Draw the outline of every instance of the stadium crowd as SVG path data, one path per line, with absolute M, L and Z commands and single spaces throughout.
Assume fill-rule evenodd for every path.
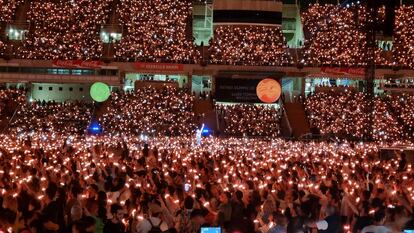
M 376 143 L 354 142 L 297 142 L 275 139 L 280 133 L 280 109 L 258 105 L 216 105 L 219 120 L 224 126 L 224 134 L 231 136 L 251 136 L 242 138 L 206 137 L 199 142 L 193 137 L 199 121 L 193 110 L 195 97 L 182 90 L 167 87 L 138 89 L 134 93 L 126 92 L 113 93 L 108 102 L 101 104 L 105 111 L 98 118 L 105 134 L 97 136 L 84 134 L 95 112 L 93 106 L 80 102 L 67 103 L 41 102 L 25 103 L 25 92 L 20 90 L 0 90 L 0 115 L 13 103 L 18 103 L 7 134 L 0 134 L 0 232 L 37 233 L 151 233 L 162 232 L 199 233 L 202 227 L 218 226 L 226 233 L 299 233 L 317 231 L 337 233 L 377 233 L 400 232 L 405 229 L 414 229 L 414 173 L 404 153 L 396 150 L 389 159 L 379 160 L 380 148 L 384 146 L 397 146 L 403 141 L 413 147 L 414 117 L 414 96 L 406 94 L 376 97 L 373 103 L 373 130 Z M 33 25 L 21 47 L 16 50 L 18 57 L 36 59 L 93 59 L 102 57 L 103 45 L 99 38 L 100 26 L 108 21 L 113 0 L 45 1 L 36 0 L 31 3 L 29 17 Z M 123 60 L 193 63 L 198 62 L 199 54 L 194 46 L 189 28 L 191 18 L 191 2 L 175 0 L 120 0 L 117 10 L 125 30 L 124 38 L 116 45 L 116 58 Z M 363 65 L 364 35 L 358 25 L 364 21 L 362 8 L 348 9 L 331 6 L 314 5 L 303 16 L 308 39 L 305 43 L 305 62 L 312 65 Z M 215 64 L 250 65 L 287 65 L 292 63 L 280 28 L 217 26 L 210 50 L 211 62 Z M 350 91 L 338 92 L 320 92 L 311 95 L 304 101 L 310 122 L 323 133 L 354 140 L 367 138 L 369 119 L 366 94 Z M 396 36 L 394 52 L 399 57 L 398 63 L 412 66 L 411 31 L 400 24 L 409 20 L 411 8 L 403 8 L 397 14 L 398 30 L 406 30 Z M 12 11 L 19 1 L 0 0 L 0 7 L 6 4 Z M 377 51 L 377 64 L 390 64 Z M 11 16 L 6 12 L 0 16 L 0 21 L 7 21 Z M 359 20 L 355 21 L 355 11 L 359 11 Z
M 13 17 L 15 13 L 16 7 L 24 1 L 22 0 L 0 0 L 0 22 L 9 22 L 13 20 Z
M 1 56 L 4 55 L 6 48 L 6 44 L 0 40 L 0 54 Z
M 210 62 L 214 64 L 243 65 L 274 66 L 287 65 L 292 64 L 292 59 L 287 49 L 286 43 L 280 27 L 250 26 L 217 26 L 214 30 L 214 36 L 211 41 L 209 50 L 210 54 Z
M 0 116 L 4 109 L 17 110 L 9 126 L 10 131 L 15 133 L 28 132 L 54 132 L 61 133 L 65 132 L 77 135 L 84 135 L 93 122 L 102 127 L 104 131 L 114 133 L 122 133 L 128 135 L 142 135 L 173 136 L 190 135 L 194 133 L 198 125 L 199 118 L 193 113 L 194 96 L 186 93 L 185 90 L 178 89 L 170 86 L 165 86 L 161 88 L 150 87 L 143 89 L 139 89 L 135 92 L 122 92 L 114 93 L 109 101 L 102 106 L 101 114 L 97 114 L 95 108 L 92 104 L 81 101 L 73 102 L 61 102 L 63 103 L 39 101 L 26 102 L 25 91 L 21 90 L 0 90 Z
M 13 109 L 13 106 L 24 104 L 26 100 L 25 96 L 25 92 L 24 90 L 14 89 L 4 89 L 0 88 L 0 117 L 4 117 L 4 115 L 8 110 Z
M 338 136 L 343 138 L 354 139 L 363 139 L 369 137 L 370 127 L 370 120 L 371 115 L 366 113 L 369 111 L 366 94 L 348 90 L 344 92 L 321 92 L 315 93 L 307 97 L 305 101 L 305 106 L 311 125 L 319 129 L 321 134 Z M 413 140 L 413 129 L 412 124 L 413 120 L 412 109 L 414 103 L 413 96 L 406 94 L 401 95 L 390 95 L 378 96 L 374 98 L 373 121 L 373 139 L 379 142 L 387 141 L 408 140 Z
M 366 64 L 366 34 L 364 31 L 364 27 L 366 19 L 366 11 L 364 7 L 358 4 L 346 7 L 339 5 L 328 5 L 313 4 L 302 15 L 302 20 L 305 34 L 304 53 L 304 59 L 305 65 L 328 65 L 351 66 L 362 66 Z M 378 47 L 375 53 L 375 60 L 378 65 L 389 65 L 393 62 L 383 56 L 379 47 Z M 383 20 L 380 13 L 379 18 Z
M 277 107 L 264 105 L 242 104 L 227 105 L 221 104 L 217 104 L 216 109 L 218 120 L 223 128 L 223 134 L 231 136 L 266 136 L 275 137 L 280 135 L 280 123 L 281 115 L 280 111 Z
M 200 53 L 196 50 L 192 35 L 191 20 L 192 22 L 192 2 L 189 0 L 157 0 L 153 1 L 139 0 L 121 0 L 119 8 L 120 22 L 125 26 L 126 32 L 121 41 L 117 46 L 116 57 L 125 60 L 131 59 L 140 61 L 159 62 L 196 63 L 200 57 Z
M 66 1 L 62 0 L 56 1 L 51 1 L 35 0 L 31 2 L 28 17 L 32 25 L 29 31 L 26 35 L 22 45 L 15 50 L 16 55 L 21 58 L 30 59 L 77 59 L 88 60 L 97 59 L 102 56 L 103 44 L 99 36 L 101 25 L 106 24 L 109 17 L 110 5 L 113 0 L 103 0 L 97 1 L 93 0 L 71 1 Z
M 49 133 L 57 132 L 69 132 L 72 134 L 84 134 L 87 128 L 90 123 L 93 109 L 92 104 L 88 104 L 83 102 L 68 102 L 64 103 L 48 102 L 34 102 L 30 103 L 26 103 L 18 107 L 15 115 L 13 118 L 9 128 L 12 132 L 20 133 L 25 132 L 51 132 Z
M 373 125 L 373 138 L 378 141 L 394 141 L 400 139 L 400 140 L 407 139 L 412 139 L 413 133 L 412 135 L 412 131 L 409 135 L 408 132 L 404 132 L 403 125 L 398 122 L 395 114 L 391 111 L 390 107 L 386 101 L 379 97 L 374 100 Z
M 399 121 L 404 123 L 404 127 L 412 131 L 410 132 L 414 132 L 414 96 L 406 93 L 402 93 L 404 94 L 396 95 L 389 95 L 385 98 L 388 103 L 388 106 L 390 106 L 390 110 L 394 112 Z
M 20 106 L 7 133 L 0 136 L 0 231 L 28 233 L 44 232 L 57 233 L 107 233 L 130 232 L 136 233 L 165 232 L 198 233 L 201 227 L 218 226 L 228 233 L 294 233 L 321 230 L 336 232 L 369 232 L 380 227 L 379 232 L 399 232 L 403 229 L 413 229 L 414 185 L 414 174 L 405 154 L 398 150 L 387 160 L 378 160 L 380 148 L 384 146 L 399 146 L 401 137 L 399 121 L 392 114 L 400 109 L 400 118 L 411 125 L 414 99 L 410 95 L 388 96 L 376 99 L 376 130 L 386 132 L 378 136 L 377 143 L 351 142 L 296 142 L 273 138 L 278 134 L 278 109 L 252 105 L 217 106 L 217 111 L 232 122 L 228 128 L 230 135 L 238 131 L 249 136 L 270 136 L 266 139 L 205 137 L 200 142 L 193 135 L 197 126 L 192 110 L 194 97 L 181 90 L 168 86 L 161 88 L 136 89 L 136 93 L 116 93 L 103 105 L 108 111 L 99 120 L 105 130 L 103 135 L 95 136 L 84 133 L 90 121 L 93 107 L 80 103 L 28 103 Z M 315 109 L 313 123 L 326 121 L 330 124 L 320 127 L 337 133 L 363 135 L 365 131 L 354 126 L 364 124 L 364 94 L 347 91 L 340 94 L 316 93 L 305 100 Z M 25 100 L 24 91 L 4 90 L 1 95 Z M 346 123 L 334 118 L 349 119 L 350 128 L 338 130 L 326 126 L 333 125 L 343 127 Z M 263 133 L 256 135 L 253 130 Z
M 413 44 L 414 34 L 411 29 L 413 28 L 414 24 L 413 20 L 414 14 L 414 7 L 412 6 L 403 5 L 398 8 L 396 12 L 396 16 L 394 40 L 394 44 L 393 48 L 394 58 L 398 65 L 413 68 L 414 66 L 413 57 L 414 59 Z
M 362 104 L 365 100 L 365 97 L 364 93 L 357 93 L 349 92 L 341 93 L 331 92 L 333 93 L 325 92 L 319 92 L 312 95 L 308 96 L 305 102 L 305 108 L 311 125 L 316 127 L 320 130 L 321 134 L 330 134 L 352 136 L 359 138 L 364 137 L 367 133 L 367 123 L 365 115 L 366 115 L 366 106 Z
M 198 117 L 193 113 L 194 96 L 186 93 L 185 90 L 178 89 L 167 85 L 161 88 L 150 87 L 143 89 L 138 89 L 132 93 L 114 93 L 111 98 L 106 111 L 100 119 L 100 121 L 105 131 L 116 133 L 117 132 L 139 135 L 141 134 L 150 135 L 176 136 L 183 135 L 190 135 L 194 133 L 198 125 Z
M 30 59 L 70 59 L 93 60 L 100 59 L 104 55 L 114 55 L 115 59 L 123 61 L 168 62 L 183 63 L 199 63 L 201 57 L 200 52 L 195 46 L 192 31 L 192 2 L 188 0 L 183 1 L 173 0 L 162 1 L 124 0 L 117 2 L 113 0 L 94 1 L 90 0 L 74 1 L 44 1 L 36 0 L 31 2 L 27 14 L 30 24 L 29 31 L 24 34 L 23 43 L 12 50 L 16 57 Z M 358 4 L 347 6 L 324 4 L 312 4 L 302 14 L 302 21 L 305 33 L 304 54 L 298 57 L 305 65 L 316 66 L 327 65 L 350 66 L 365 66 L 365 49 L 366 45 L 364 28 L 366 19 L 366 9 Z M 209 62 L 213 64 L 248 65 L 270 66 L 293 65 L 295 60 L 291 55 L 280 27 L 252 26 L 221 26 L 215 27 L 209 50 Z M 413 6 L 402 5 L 396 11 L 395 34 L 393 43 L 381 40 L 375 54 L 376 65 L 390 66 L 413 67 L 412 37 L 412 20 L 414 13 Z M 113 50 L 104 51 L 104 44 L 100 37 L 101 27 L 108 24 L 122 24 L 122 38 L 118 41 L 109 41 L 115 45 Z M 0 0 L 0 22 L 9 22 L 13 20 L 16 9 L 22 0 Z M 378 20 L 384 22 L 385 8 L 380 8 Z M 4 53 L 5 43 L 4 39 L 0 44 L 0 55 Z
M 194 143 L 194 138 L 175 137 L 150 138 L 144 141 L 136 137 L 113 136 L 107 137 L 73 137 L 45 132 L 1 135 L 0 190 L 1 194 L 0 230 L 4 232 L 71 232 L 75 233 L 94 232 L 114 233 L 123 232 L 135 232 L 139 233 L 160 232 L 199 233 L 201 227 L 218 226 L 225 232 L 258 233 L 286 232 L 290 233 L 305 232 L 312 229 L 325 230 L 332 232 L 369 232 L 380 227 L 377 232 L 399 232 L 403 229 L 412 229 L 414 198 L 414 174 L 404 155 L 397 151 L 394 158 L 387 160 L 378 160 L 378 145 L 366 143 L 342 143 L 290 142 L 281 140 L 263 141 L 255 139 L 235 139 L 205 138 L 200 146 Z

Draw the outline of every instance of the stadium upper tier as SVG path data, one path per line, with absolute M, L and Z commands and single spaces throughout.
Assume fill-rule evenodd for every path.
M 47 1 L 37 0 L 31 2 L 30 8 L 27 14 L 31 24 L 30 30 L 26 34 L 25 38 L 21 46 L 14 50 L 15 55 L 20 58 L 37 59 L 53 59 L 57 58 L 66 59 L 71 59 L 78 58 L 90 60 L 102 57 L 103 44 L 100 40 L 99 33 L 101 25 L 106 23 L 109 17 L 110 7 L 112 0 L 103 0 L 95 1 L 91 0 L 83 1 Z
M 17 6 L 23 2 L 22 0 L 0 0 L 0 22 L 8 22 L 12 21 L 14 15 L 16 10 Z
M 314 65 L 347 65 L 356 66 L 365 65 L 366 58 L 364 55 L 366 48 L 366 36 L 364 30 L 364 26 L 366 22 L 366 8 L 358 5 L 348 7 L 344 7 L 335 5 L 320 5 L 316 4 L 307 9 L 302 15 L 302 20 L 304 27 L 305 37 L 304 58 L 305 62 Z M 381 49 L 378 46 L 375 59 L 377 64 L 384 65 L 390 65 L 391 60 L 387 60 Z M 380 9 L 379 20 L 384 20 L 384 9 Z
M 120 22 L 125 28 L 125 34 L 119 44 L 116 45 L 116 57 L 123 59 L 134 58 L 137 60 L 144 60 L 154 62 L 196 63 L 199 59 L 199 53 L 195 48 L 192 36 L 191 27 L 191 1 L 187 0 L 160 0 L 156 1 L 138 0 L 121 0 L 117 9 L 120 17 Z
M 193 27 L 192 0 L 159 0 L 155 1 L 133 0 L 116 0 L 48 1 L 34 0 L 29 2 L 14 0 L 0 0 L 0 56 L 24 59 L 72 59 L 88 60 L 109 59 L 121 61 L 167 62 L 172 63 L 195 64 L 205 62 L 214 64 L 273 66 L 295 65 L 299 62 L 306 66 L 321 66 L 325 65 L 346 66 L 365 66 L 365 8 L 359 4 L 348 7 L 337 5 L 311 5 L 301 13 L 303 29 L 305 37 L 302 47 L 295 50 L 288 48 L 282 28 L 278 26 L 250 25 L 215 25 L 208 48 L 204 49 L 195 45 L 192 29 Z M 414 56 L 412 51 L 414 36 L 412 29 L 414 11 L 414 7 L 403 5 L 396 10 L 395 35 L 393 41 L 379 41 L 375 59 L 378 65 L 387 66 L 414 67 Z M 20 39 L 12 38 L 10 29 L 23 18 L 29 22 Z M 109 31 L 109 41 L 103 41 L 101 33 L 109 24 L 118 30 L 115 34 Z M 385 10 L 381 8 L 378 20 L 383 20 Z
M 281 29 L 277 27 L 247 26 L 248 27 L 232 26 L 218 26 L 215 30 L 214 39 L 213 39 L 209 50 L 210 54 L 210 62 L 216 64 L 245 65 L 287 65 L 292 64 L 291 56 L 288 54 L 286 44 Z

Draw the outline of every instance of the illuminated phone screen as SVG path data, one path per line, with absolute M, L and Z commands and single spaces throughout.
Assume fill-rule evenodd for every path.
M 201 229 L 201 233 L 221 233 L 221 228 L 219 227 L 202 227 Z

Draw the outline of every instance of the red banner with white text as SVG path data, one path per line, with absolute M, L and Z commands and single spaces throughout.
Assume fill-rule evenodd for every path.
M 348 68 L 330 67 L 322 67 L 321 69 L 321 73 L 323 73 L 331 75 L 341 75 L 358 76 L 365 76 L 365 69 L 363 68 Z
M 140 71 L 157 71 L 164 72 L 162 71 L 173 72 L 180 72 L 184 71 L 184 65 L 180 64 L 160 63 L 148 63 L 139 62 L 135 63 L 135 68 Z
M 97 69 L 102 68 L 103 64 L 101 61 L 92 61 L 74 60 L 53 60 L 53 66 L 57 67 L 70 68 L 88 68 Z

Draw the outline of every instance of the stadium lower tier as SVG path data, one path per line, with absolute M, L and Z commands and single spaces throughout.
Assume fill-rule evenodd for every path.
M 390 95 L 385 95 L 381 97 L 377 97 L 370 102 L 365 93 L 350 91 L 345 92 L 321 92 L 310 95 L 305 101 L 305 106 L 311 125 L 319 129 L 320 133 L 324 135 L 333 135 L 341 138 L 356 139 L 362 139 L 371 136 L 374 140 L 379 141 L 413 140 L 413 113 L 414 101 L 413 96 L 408 94 Z
M 90 133 L 91 129 L 96 128 L 105 135 L 116 134 L 159 136 L 185 136 L 194 135 L 204 122 L 205 113 L 195 111 L 198 98 L 193 95 L 174 87 L 166 86 L 160 89 L 154 88 L 139 89 L 134 92 L 115 92 L 106 103 L 96 106 L 81 101 L 71 102 L 26 102 L 25 91 L 9 89 L 0 91 L 0 113 L 3 117 L 4 131 L 17 133 L 22 132 L 64 132 L 79 135 Z M 364 93 L 352 91 L 338 92 L 316 92 L 308 96 L 303 103 L 307 117 L 312 128 L 316 128 L 320 134 L 327 137 L 351 140 L 373 140 L 379 142 L 413 141 L 414 123 L 414 96 L 409 94 L 384 95 L 380 97 L 376 97 L 371 105 Z M 283 111 L 282 105 L 276 104 L 271 105 L 243 104 L 238 103 L 226 104 L 217 102 L 215 106 L 211 111 L 215 112 L 212 121 L 217 122 L 218 126 L 214 133 L 219 133 L 224 136 L 247 137 L 266 137 L 275 138 L 280 136 L 282 132 Z
M 314 229 L 331 229 L 337 232 L 364 232 L 376 226 L 388 232 L 398 232 L 413 228 L 414 186 L 414 175 L 410 161 L 414 154 L 398 149 L 387 157 L 380 157 L 384 144 L 366 143 L 297 142 L 278 140 L 206 138 L 200 141 L 192 137 L 155 137 L 145 138 L 120 136 L 78 136 L 53 132 L 43 133 L 0 134 L 0 190 L 1 194 L 0 217 L 0 230 L 4 232 L 101 232 L 105 233 L 122 232 L 186 232 L 190 233 L 209 232 L 269 233 L 276 232 L 303 232 Z

